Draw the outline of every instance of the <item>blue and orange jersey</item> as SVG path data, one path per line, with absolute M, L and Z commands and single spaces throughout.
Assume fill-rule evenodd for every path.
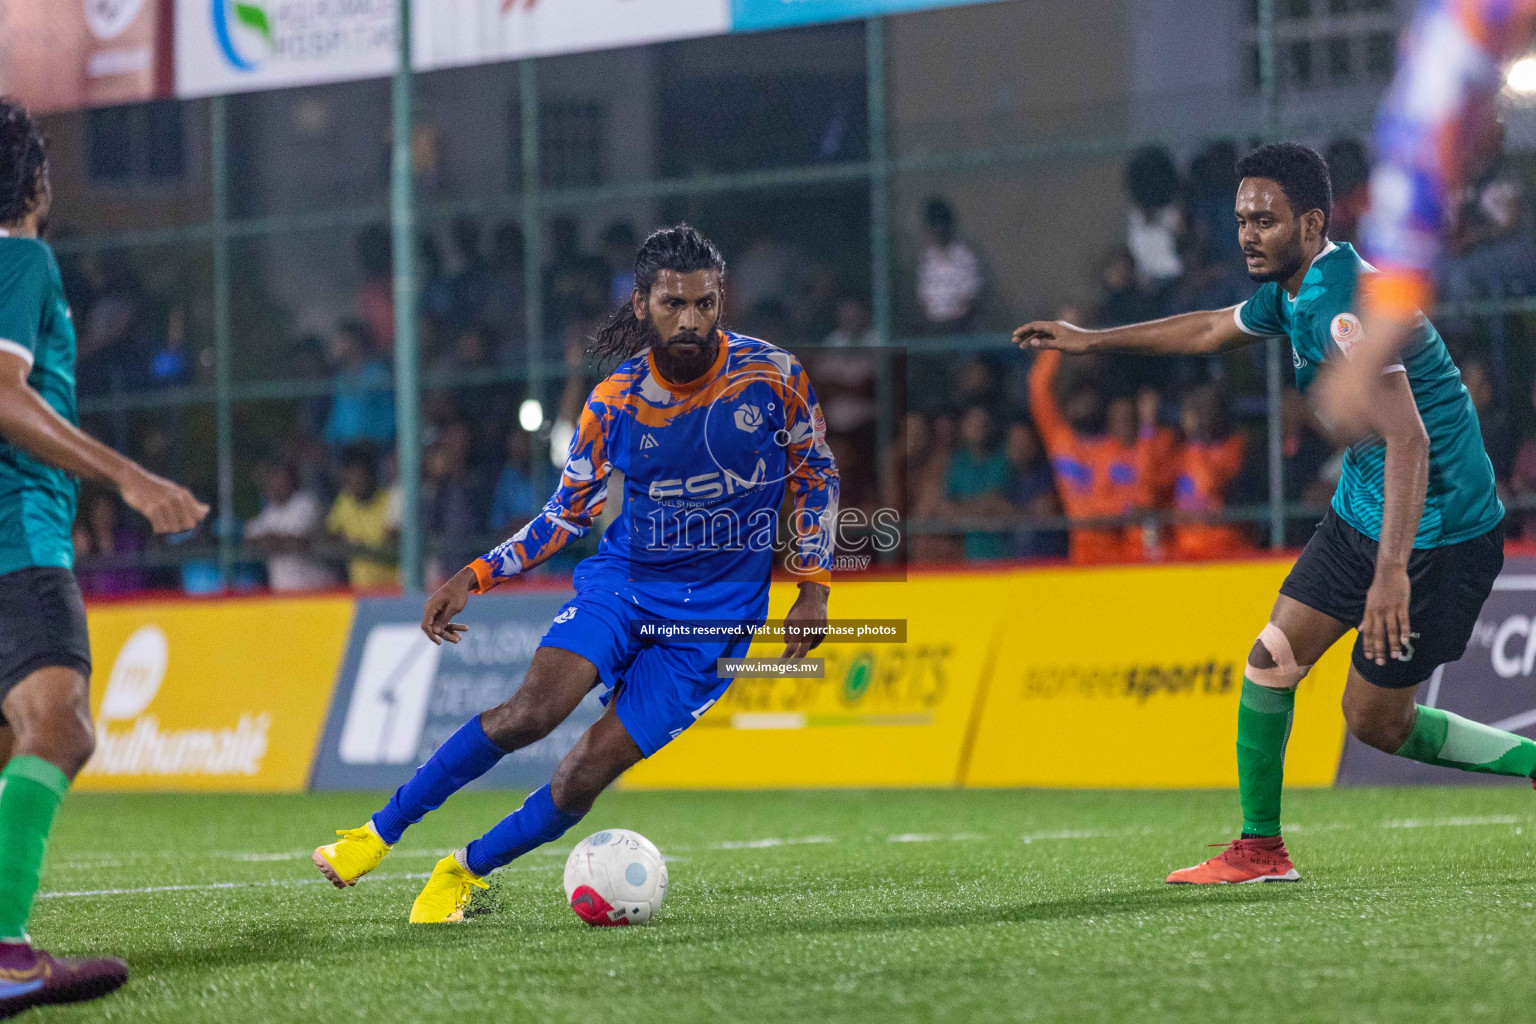
M 1536 22 L 1536 0 L 1422 0 L 1400 50 L 1398 70 L 1379 113 L 1375 131 L 1376 164 L 1371 179 L 1371 208 L 1362 226 L 1365 255 L 1380 272 L 1362 284 L 1376 306 L 1407 318 L 1432 304 L 1432 276 L 1441 248 L 1448 207 L 1466 172 L 1469 152 L 1490 115 L 1489 107 L 1502 83 L 1501 64 L 1525 50 Z
M 679 386 L 663 378 L 649 350 L 624 361 L 591 392 L 571 443 L 558 489 L 535 520 L 472 564 L 481 593 L 540 563 L 591 529 L 607 499 L 610 474 L 623 473 L 624 505 L 603 536 L 597 552 L 576 567 L 576 585 L 608 587 L 657 617 L 756 620 L 764 615 L 786 489 L 794 497 L 787 528 L 790 540 L 785 569 L 802 579 L 830 582 L 839 491 L 838 471 L 825 438 L 825 420 L 804 369 L 792 353 L 760 340 L 723 331 L 713 365 L 695 381 Z

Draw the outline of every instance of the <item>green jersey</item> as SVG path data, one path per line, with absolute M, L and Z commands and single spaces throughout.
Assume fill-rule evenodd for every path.
M 1492 467 L 1482 443 L 1478 418 L 1468 391 L 1437 330 L 1421 315 L 1400 361 L 1387 372 L 1405 372 L 1430 441 L 1429 478 L 1424 510 L 1413 547 L 1421 549 L 1449 546 L 1485 534 L 1501 521 L 1505 510 L 1498 496 Z M 1238 326 L 1249 335 L 1289 337 L 1298 388 L 1306 393 L 1322 363 L 1346 356 L 1361 336 L 1361 324 L 1355 311 L 1358 274 L 1375 272 L 1347 243 L 1329 243 L 1308 269 L 1294 301 L 1277 282 L 1268 282 L 1235 311 Z M 1385 443 L 1377 437 L 1355 444 L 1345 454 L 1340 482 L 1332 502 L 1333 509 L 1348 525 L 1379 541 L 1384 502 Z
M 78 424 L 75 390 L 76 338 L 57 263 L 49 246 L 35 239 L 7 236 L 0 230 L 0 351 L 24 359 L 30 366 L 27 382 L 58 414 L 73 424 Z M 73 567 L 71 531 L 76 512 L 78 481 L 63 471 L 40 461 L 0 438 L 0 575 L 28 567 Z

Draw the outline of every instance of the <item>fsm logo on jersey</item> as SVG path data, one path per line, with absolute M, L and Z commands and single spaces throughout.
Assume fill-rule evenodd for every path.
M 396 0 L 191 0 L 176 5 L 177 94 L 186 97 L 369 77 L 390 74 L 396 59 Z

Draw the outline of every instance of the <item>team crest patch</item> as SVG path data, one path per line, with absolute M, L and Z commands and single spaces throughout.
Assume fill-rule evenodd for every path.
M 1331 321 L 1330 330 L 1331 336 L 1346 357 L 1350 356 L 1350 350 L 1359 340 L 1363 334 L 1361 322 L 1356 315 L 1346 312 L 1338 315 Z

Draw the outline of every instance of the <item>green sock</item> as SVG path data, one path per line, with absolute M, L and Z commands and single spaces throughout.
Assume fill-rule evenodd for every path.
M 1438 709 L 1419 706 L 1413 730 L 1406 742 L 1395 753 L 1399 756 L 1434 765 L 1481 773 L 1528 777 L 1536 775 L 1536 742 L 1518 735 L 1493 728 Z
M 1295 697 L 1295 689 L 1283 690 L 1259 685 L 1245 678 L 1242 685 L 1238 719 L 1237 755 L 1241 803 L 1244 816 L 1243 835 L 1274 836 L 1280 833 L 1280 814 L 1285 750 L 1292 725 Z
M 62 769 L 37 756 L 23 755 L 12 759 L 0 774 L 0 940 L 24 939 L 31 908 L 38 888 L 42 863 L 55 814 L 70 783 Z

